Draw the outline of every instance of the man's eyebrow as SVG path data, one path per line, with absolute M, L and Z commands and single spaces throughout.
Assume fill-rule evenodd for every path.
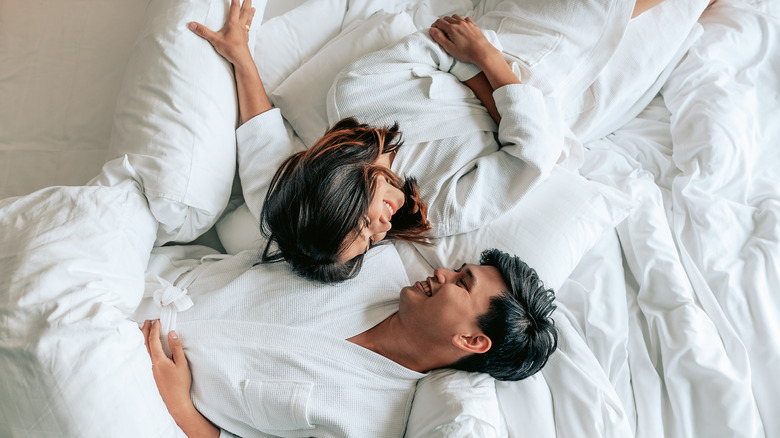
M 477 285 L 477 279 L 473 272 L 470 268 L 466 268 L 464 272 L 468 279 L 469 290 Z
M 471 268 L 466 268 L 463 272 L 468 280 L 463 282 L 463 285 L 466 286 L 466 290 L 470 292 L 473 289 L 477 286 L 477 278 Z M 465 266 L 465 262 L 458 271 L 459 273 L 464 266 Z

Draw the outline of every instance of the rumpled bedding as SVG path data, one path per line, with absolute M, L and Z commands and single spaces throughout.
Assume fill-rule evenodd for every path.
M 590 132 L 580 174 L 630 195 L 639 205 L 616 229 L 605 232 L 558 291 L 561 350 L 540 374 L 521 382 L 495 382 L 502 423 L 489 428 L 497 436 L 603 436 L 608 437 L 779 436 L 780 304 L 780 176 L 780 124 L 780 8 L 771 1 L 720 0 L 699 19 L 704 31 L 685 54 L 674 59 L 639 115 L 619 113 L 620 124 Z M 148 358 L 135 325 L 126 318 L 143 292 L 143 273 L 157 228 L 136 184 L 128 183 L 115 187 L 50 188 L 25 197 L 0 201 L 0 436 L 182 436 L 156 392 Z M 107 136 L 105 109 L 111 109 L 117 91 L 107 82 L 98 83 L 108 91 L 89 91 L 92 111 L 69 111 L 68 97 L 57 93 L 49 100 L 53 115 L 42 111 L 41 126 L 8 122 L 33 119 L 45 94 L 35 91 L 30 105 L 16 88 L 32 79 L 19 79 L 16 66 L 0 63 L 0 173 L 0 195 L 23 195 L 48 184 L 83 184 L 98 171 L 102 139 Z M 67 34 L 63 46 L 79 48 L 83 60 L 104 44 L 119 47 L 110 60 L 118 61 L 130 46 L 121 38 L 84 45 L 80 35 Z M 11 17 L 27 17 L 20 1 L 0 4 L 0 47 L 9 52 Z M 322 32 L 323 43 L 374 6 L 403 7 L 399 2 L 370 2 L 355 8 L 344 7 L 335 32 Z M 265 20 L 293 13 L 300 2 L 269 2 Z M 422 22 L 432 14 L 450 11 L 437 2 L 425 2 L 412 16 Z M 130 34 L 139 10 L 125 5 L 126 24 L 116 32 Z M 445 436 L 469 436 L 454 417 Z M 118 10 L 99 6 L 91 11 L 107 18 Z M 79 68 L 66 66 L 67 78 L 79 77 Z M 45 131 L 47 126 L 68 126 L 66 131 Z M 112 71 L 106 64 L 97 64 L 96 71 Z M 311 44 L 310 57 L 322 45 Z M 78 81 L 76 91 L 90 88 Z
M 154 383 L 150 361 L 137 325 L 127 317 L 138 304 L 143 293 L 144 273 L 158 226 L 137 183 L 128 180 L 114 187 L 54 187 L 40 190 L 31 195 L 0 201 L 0 375 L 0 436 L 184 436 L 166 410 Z
M 776 407 L 779 390 L 776 374 L 780 360 L 779 302 L 771 292 L 778 289 L 780 235 L 778 177 L 774 170 L 779 163 L 777 125 L 770 122 L 780 108 L 776 90 L 778 69 L 780 20 L 745 3 L 717 2 L 700 20 L 705 32 L 673 71 L 660 94 L 639 117 L 602 140 L 590 143 L 582 173 L 591 179 L 608 183 L 641 200 L 641 207 L 617 228 L 627 270 L 628 361 L 615 364 L 630 369 L 634 406 L 626 410 L 638 436 L 774 436 L 779 433 Z

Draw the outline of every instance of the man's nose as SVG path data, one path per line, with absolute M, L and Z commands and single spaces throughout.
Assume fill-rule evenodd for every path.
M 435 279 L 439 284 L 443 284 L 447 282 L 451 278 L 453 274 L 457 274 L 453 271 L 452 271 L 444 269 L 435 269 L 433 273 Z

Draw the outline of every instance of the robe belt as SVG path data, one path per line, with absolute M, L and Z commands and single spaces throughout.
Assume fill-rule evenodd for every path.
M 154 273 L 147 273 L 145 280 L 145 297 L 151 297 L 156 304 L 161 307 L 160 319 L 161 331 L 163 335 L 176 328 L 177 314 L 192 307 L 194 302 L 187 294 L 187 289 L 210 263 L 204 263 L 208 261 L 215 261 L 228 257 L 228 255 L 215 254 L 202 257 L 199 265 L 179 273 L 178 278 L 172 283 L 166 279 Z

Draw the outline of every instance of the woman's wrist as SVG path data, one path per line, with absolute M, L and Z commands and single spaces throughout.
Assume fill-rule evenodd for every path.
M 501 52 L 496 49 L 488 53 L 478 61 L 478 65 L 485 74 L 493 90 L 496 90 L 501 87 L 508 84 L 520 84 L 521 82 L 504 58 Z
M 481 52 L 480 56 L 476 58 L 474 63 L 483 71 L 488 70 L 494 69 L 499 62 L 506 63 L 501 52 L 492 45 L 490 47 L 491 49 Z
M 243 69 L 252 68 L 256 68 L 254 61 L 247 45 L 246 47 L 242 48 L 239 52 L 234 54 L 234 55 L 230 61 L 236 69 L 242 68 Z

